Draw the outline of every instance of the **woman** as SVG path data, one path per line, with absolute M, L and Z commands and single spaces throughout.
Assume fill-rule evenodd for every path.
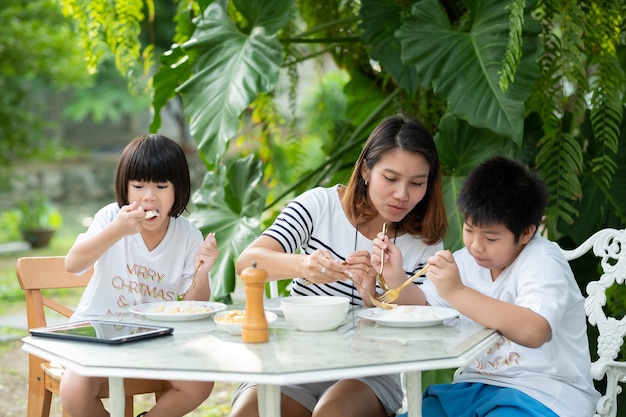
M 368 295 L 359 291 L 377 292 L 376 273 L 371 263 L 369 250 L 384 224 L 388 224 L 389 236 L 402 251 L 405 271 L 408 277 L 425 265 L 427 258 L 441 248 L 447 227 L 438 157 L 434 141 L 430 133 L 418 122 L 399 114 L 383 120 L 371 133 L 356 163 L 348 184 L 310 190 L 299 196 L 284 209 L 272 225 L 241 254 L 237 262 L 237 273 L 253 263 L 267 272 L 269 280 L 293 278 L 291 296 L 329 295 L 349 298 L 352 305 L 371 305 Z M 398 374 L 281 387 L 281 415 L 289 417 L 312 416 L 340 416 L 381 417 L 394 415 L 401 405 L 402 391 Z M 258 415 L 256 388 L 253 384 L 242 384 L 234 395 L 231 417 L 248 417 Z M 398 303 L 408 303 L 419 289 L 409 286 L 398 299 Z M 396 277 L 387 282 L 390 287 L 396 287 L 404 281 Z M 347 274 L 360 284 L 360 289 L 347 279 Z

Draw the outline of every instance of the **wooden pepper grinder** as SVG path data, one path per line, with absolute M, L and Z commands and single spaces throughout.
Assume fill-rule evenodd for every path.
M 256 268 L 256 262 L 253 262 L 251 267 L 248 267 L 243 270 L 241 277 L 245 285 L 246 302 L 245 315 L 242 325 L 242 341 L 248 343 L 261 343 L 269 341 L 269 327 L 265 316 L 263 300 L 264 290 L 267 275 L 264 270 Z

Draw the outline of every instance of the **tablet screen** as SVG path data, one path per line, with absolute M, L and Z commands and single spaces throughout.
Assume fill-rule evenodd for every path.
M 40 328 L 30 329 L 31 335 L 36 336 L 49 337 L 114 344 L 161 336 L 168 335 L 173 333 L 173 328 L 168 327 L 131 323 L 115 322 L 95 320 L 83 321 L 54 326 Z

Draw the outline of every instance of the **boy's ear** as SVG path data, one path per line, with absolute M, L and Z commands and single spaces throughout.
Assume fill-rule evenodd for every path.
M 527 244 L 537 231 L 537 227 L 534 225 L 532 225 L 523 231 L 519 239 L 520 243 L 524 245 Z

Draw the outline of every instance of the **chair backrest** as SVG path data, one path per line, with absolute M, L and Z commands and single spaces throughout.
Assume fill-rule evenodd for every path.
M 270 298 L 275 298 L 279 296 L 278 283 L 277 281 L 270 281 L 269 284 L 269 288 Z
M 16 265 L 16 273 L 18 281 L 25 294 L 28 328 L 42 327 L 47 326 L 46 313 L 46 308 L 69 318 L 73 313 L 72 309 L 43 294 L 42 290 L 85 287 L 93 275 L 93 267 L 81 275 L 77 275 L 67 272 L 64 265 L 65 256 L 52 256 L 50 257 L 23 257 L 18 259 Z
M 626 316 L 619 318 L 608 316 L 604 308 L 607 301 L 606 291 L 615 284 L 625 284 L 626 278 L 626 229 L 619 230 L 607 228 L 595 233 L 579 246 L 572 250 L 561 249 L 568 261 L 579 258 L 592 249 L 594 255 L 600 260 L 601 270 L 599 278 L 590 280 L 586 287 L 585 309 L 588 320 L 591 325 L 596 326 L 599 334 L 597 340 L 597 348 L 598 360 L 592 362 L 592 375 L 595 380 L 601 380 L 606 376 L 606 392 L 598 403 L 596 416 L 615 416 L 617 411 L 617 396 L 621 391 L 619 384 L 626 376 L 626 362 L 616 360 L 623 344 L 626 333 Z

